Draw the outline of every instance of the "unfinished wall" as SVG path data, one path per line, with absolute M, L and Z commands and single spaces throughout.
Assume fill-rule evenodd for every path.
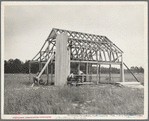
M 68 75 L 70 72 L 70 59 L 69 48 L 68 50 L 67 45 L 68 37 L 66 33 L 65 33 L 58 35 L 56 39 L 56 52 L 55 67 L 55 86 L 64 86 L 66 84 Z

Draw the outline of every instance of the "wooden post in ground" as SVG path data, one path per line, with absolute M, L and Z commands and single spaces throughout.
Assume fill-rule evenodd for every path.
M 86 63 L 86 82 L 90 81 L 89 80 L 88 69 L 88 63 Z
M 126 81 L 124 79 L 124 74 L 123 61 L 123 55 L 121 55 L 121 59 L 120 70 L 120 74 L 121 82 L 122 82 Z
M 109 64 L 109 81 L 111 84 L 111 64 Z M 111 54 L 112 54 L 110 50 L 110 57 L 109 58 L 111 63 Z M 110 44 L 110 48 L 111 50 L 111 46 Z
M 67 78 L 70 72 L 70 56 L 67 45 L 68 39 L 68 37 L 66 33 L 63 33 L 59 35 L 56 38 L 56 52 L 55 67 L 55 86 L 63 86 L 67 84 Z
M 42 67 L 41 56 L 42 56 L 42 52 L 40 50 L 40 58 L 39 67 L 39 71 L 41 71 Z
M 31 82 L 31 62 L 29 60 L 29 79 Z
M 111 84 L 111 64 L 109 64 L 109 81 Z
M 97 65 L 97 77 L 96 75 L 97 84 L 98 86 L 99 79 L 98 81 L 99 77 L 98 79 L 99 76 L 98 71 L 99 73 L 98 62 Z
M 77 70 L 79 73 L 80 69 L 80 63 L 79 61 Z
M 53 63 L 51 63 L 51 83 L 55 82 L 53 80 Z
M 80 68 L 80 61 L 78 64 L 77 71 L 77 75 L 81 76 L 79 74 Z M 80 76 L 78 79 L 78 82 L 80 82 Z M 82 78 L 81 79 L 82 81 Z
M 89 77 L 91 83 L 92 79 L 92 63 L 90 63 L 89 69 L 90 79 Z
M 46 69 L 47 73 L 47 86 L 49 83 L 49 63 L 47 66 L 47 71 Z M 48 57 L 47 61 L 49 58 L 49 46 L 50 44 L 48 40 L 48 46 L 47 51 Z
M 98 69 L 99 67 L 99 73 L 98 71 L 99 75 L 99 82 L 101 82 L 101 76 L 100 78 L 101 74 L 101 72 L 100 63 L 99 65 Z
M 50 64 L 48 64 L 46 72 L 47 72 L 47 86 L 49 83 L 49 67 L 48 69 L 49 65 Z

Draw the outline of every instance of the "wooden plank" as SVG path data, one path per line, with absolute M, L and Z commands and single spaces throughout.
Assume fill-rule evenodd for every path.
M 133 73 L 127 66 L 125 63 L 123 63 L 125 66 L 133 76 L 138 82 L 140 82 Z
M 101 55 L 101 51 L 99 51 L 99 55 L 102 62 L 103 60 L 103 59 Z
M 53 63 L 51 63 L 51 83 L 55 82 L 53 79 Z
M 104 56 L 105 60 L 106 61 L 107 61 L 105 53 L 105 51 L 103 51 Z
M 89 74 L 91 75 L 90 78 L 90 83 L 92 80 L 92 63 L 89 64 L 91 65 L 89 69 Z
M 69 65 L 70 56 L 69 53 L 67 49 L 67 45 L 68 37 L 66 33 L 61 33 L 63 34 L 58 35 L 56 39 L 56 53 L 55 68 L 55 85 L 58 86 L 65 86 L 63 85 L 67 84 L 67 78 L 69 74 L 70 66 L 69 67 L 70 63 Z
M 29 60 L 29 80 L 31 80 L 31 64 Z
M 98 69 L 99 67 L 98 71 L 99 70 L 98 74 L 99 76 L 99 82 L 101 82 L 101 70 L 100 63 Z
M 88 67 L 88 63 L 86 63 L 86 74 L 87 78 L 86 76 L 86 81 L 89 81 L 88 72 L 89 72 Z
M 106 51 L 107 62 L 108 61 L 110 61 L 110 55 L 108 51 Z
M 109 81 L 111 84 L 111 64 L 109 64 Z
M 49 83 L 49 70 L 47 65 L 47 71 L 46 69 L 47 75 L 47 86 Z M 48 65 L 49 65 L 49 64 L 48 63 Z
M 109 64 L 109 81 L 111 84 L 111 64 Z M 111 59 L 112 51 L 110 51 L 109 56 L 109 57 L 111 63 Z
M 96 59 L 98 62 L 98 51 L 94 52 L 96 53 Z
M 121 82 L 122 82 L 126 81 L 124 79 L 124 74 L 123 61 L 123 55 L 121 55 L 121 59 L 120 70 L 120 74 Z
M 74 60 L 69 61 L 71 62 L 75 62 L 88 63 L 86 62 L 91 63 L 95 63 L 96 65 L 96 63 L 108 65 L 111 64 L 116 65 L 120 65 L 122 63 L 119 62 L 115 63 L 117 62 L 104 61 L 99 62 L 101 61 L 86 61 Z
M 97 83 L 96 83 L 98 86 L 99 79 L 98 78 L 99 74 L 99 70 L 98 66 L 99 64 L 97 62 L 97 77 L 96 75 Z
M 49 63 L 47 66 L 47 86 L 49 83 Z M 49 59 L 49 49 L 50 43 L 48 42 L 47 53 Z M 47 60 L 48 60 L 48 59 L 47 58 Z
M 50 62 L 53 58 L 54 56 L 54 52 L 51 57 L 50 55 L 50 58 L 47 60 L 46 64 L 45 64 L 37 77 L 37 78 L 41 78 L 40 77 L 43 73 Z

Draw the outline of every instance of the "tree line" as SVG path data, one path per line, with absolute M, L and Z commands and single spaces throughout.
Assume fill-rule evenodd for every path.
M 24 62 L 23 62 L 19 59 L 10 59 L 7 61 L 6 59 L 4 62 L 4 72 L 7 73 L 27 73 L 28 75 L 29 71 L 29 60 L 27 60 Z M 141 67 L 133 66 L 129 69 L 134 73 L 144 73 L 144 69 Z M 31 66 L 31 73 L 37 73 L 39 70 L 39 64 L 35 63 L 34 62 Z M 120 73 L 120 69 L 113 67 L 111 69 L 111 73 Z M 109 68 L 101 67 L 101 73 L 109 73 Z M 97 69 L 96 67 L 92 67 L 92 73 L 97 73 Z M 83 67 L 81 67 L 84 71 L 85 69 L 85 64 L 80 65 Z M 70 67 L 73 68 L 77 67 L 76 66 L 76 64 L 74 64 Z M 48 69 L 49 67 L 49 73 L 51 73 L 51 69 L 49 65 Z M 128 74 L 128 70 L 124 70 L 126 74 L 127 72 Z M 54 72 L 54 67 L 53 70 Z

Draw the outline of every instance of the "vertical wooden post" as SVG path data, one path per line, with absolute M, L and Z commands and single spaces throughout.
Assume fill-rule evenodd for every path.
M 120 70 L 121 83 L 122 82 L 126 81 L 124 79 L 124 74 L 123 61 L 123 55 L 121 55 L 121 61 L 120 68 L 121 72 Z
M 101 82 L 101 77 L 100 79 L 101 74 L 101 70 L 100 65 L 99 63 L 99 82 Z
M 41 57 L 42 54 L 40 50 L 40 59 L 39 66 L 39 70 L 40 72 L 42 68 Z
M 70 68 L 71 65 L 71 61 L 70 63 L 71 57 L 71 48 L 70 47 L 66 49 L 68 49 L 67 58 L 69 59 L 67 60 L 68 66 L 67 70 L 69 71 L 67 72 L 69 76 L 71 69 L 70 71 L 71 67 Z
M 111 64 L 109 64 L 109 82 L 111 82 Z
M 31 62 L 29 60 L 29 80 L 31 80 Z
M 53 83 L 53 63 L 51 63 L 51 83 Z
M 111 64 L 109 64 L 109 82 L 111 82 Z M 110 51 L 110 57 L 109 58 L 111 63 L 111 49 Z M 111 48 L 111 45 L 110 46 Z
M 78 73 L 77 73 L 79 76 L 81 75 L 79 75 L 80 67 L 80 61 L 78 64 L 77 71 Z M 78 82 L 79 81 L 80 83 L 80 77 L 79 78 Z M 81 80 L 82 82 L 82 77 Z
M 97 77 L 96 75 L 97 84 L 98 86 L 99 79 L 98 81 L 99 77 L 98 79 L 99 76 L 98 71 L 99 73 L 98 62 L 97 65 Z
M 88 63 L 86 63 L 86 82 L 89 81 L 88 68 Z
M 47 86 L 49 83 L 49 68 L 48 70 L 49 65 L 48 63 L 47 68 Z
M 47 86 L 49 83 L 49 63 L 47 66 Z M 48 46 L 47 50 L 48 48 L 47 52 L 48 56 L 46 57 L 48 57 L 47 61 L 49 58 L 49 44 L 50 44 L 48 40 Z
M 80 69 L 80 63 L 78 63 L 78 69 L 77 67 L 79 73 Z
M 90 78 L 90 83 L 92 80 L 92 64 L 91 62 L 89 70 Z

